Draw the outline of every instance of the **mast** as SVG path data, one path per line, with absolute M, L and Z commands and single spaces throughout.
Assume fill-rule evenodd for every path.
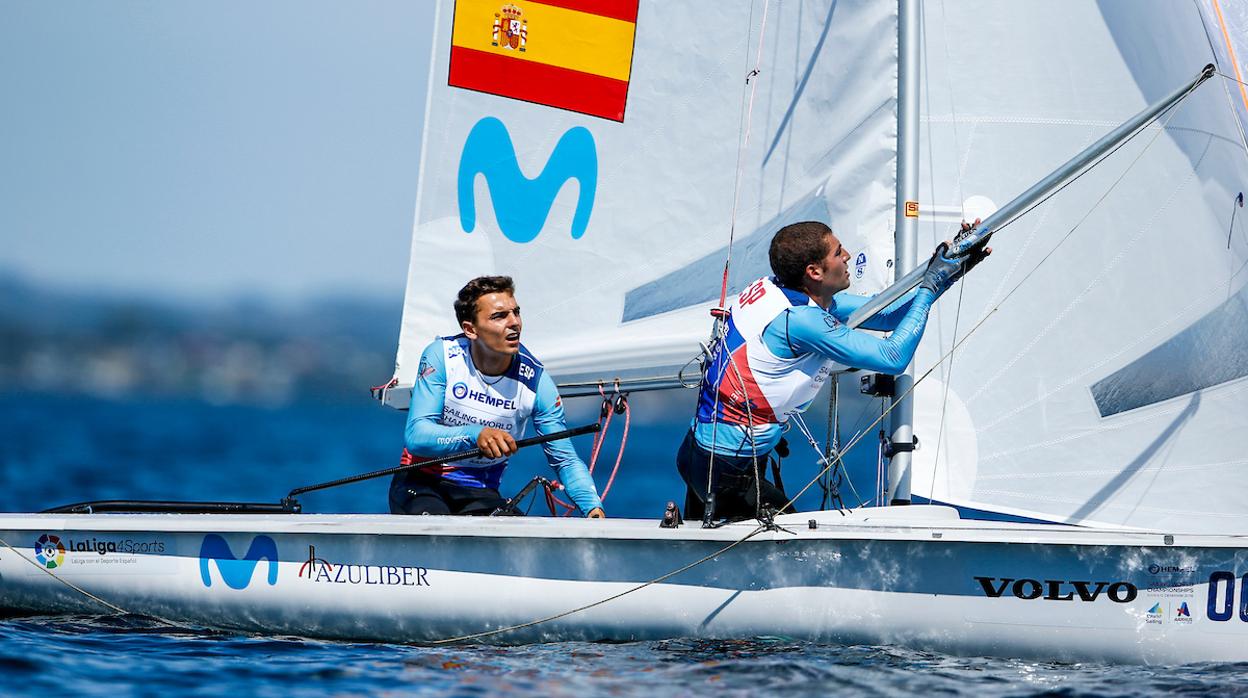
M 919 75 L 920 65 L 919 0 L 899 0 L 898 34 L 897 157 L 895 224 L 895 278 L 901 278 L 913 269 L 917 262 L 918 197 L 919 181 Z M 894 397 L 895 403 L 890 417 L 891 449 L 887 490 L 892 504 L 910 504 L 911 454 L 914 447 L 913 428 L 914 407 L 910 389 L 914 381 L 914 368 L 912 363 L 904 373 L 896 377 Z

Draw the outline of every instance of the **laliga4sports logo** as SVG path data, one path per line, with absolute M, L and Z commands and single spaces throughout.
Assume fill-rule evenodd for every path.
M 572 127 L 561 136 L 539 175 L 531 180 L 521 171 L 511 137 L 504 123 L 495 117 L 485 117 L 475 124 L 465 141 L 458 169 L 458 202 L 462 229 L 469 234 L 475 229 L 477 220 L 474 184 L 477 175 L 483 175 L 489 189 L 497 222 L 504 236 L 515 243 L 528 243 L 536 238 L 544 226 L 555 198 L 568 180 L 577 179 L 579 191 L 571 227 L 571 237 L 578 240 L 586 231 L 595 199 L 598 175 L 598 159 L 594 137 L 585 127 Z

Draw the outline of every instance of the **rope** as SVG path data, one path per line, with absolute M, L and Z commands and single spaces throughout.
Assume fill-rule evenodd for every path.
M 485 638 L 558 620 L 583 611 L 600 606 L 669 579 L 715 558 L 738 546 L 768 529 L 767 525 L 761 525 L 741 538 L 718 550 L 680 568 L 608 597 L 553 615 L 491 630 L 432 641 L 429 645 L 444 645 Z M 785 504 L 781 511 L 787 509 L 826 472 L 842 461 L 843 451 L 804 487 Z M 882 412 L 881 416 L 851 441 L 844 451 L 850 451 L 868 431 L 881 422 L 899 401 Z M 945 360 L 947 354 L 918 378 L 902 397 L 907 396 Z M 994 313 L 995 308 L 977 323 L 960 342 L 950 349 L 951 353 L 970 337 Z
M 600 499 L 604 502 L 612 486 L 620 467 L 627 442 L 631 419 L 631 409 L 626 399 L 622 399 L 622 403 L 624 411 L 624 425 L 619 448 L 616 459 L 607 483 L 601 495 Z
M 855 436 L 843 451 L 838 452 L 831 462 L 825 462 L 823 469 L 789 500 L 780 510 L 788 509 L 812 486 L 822 477 L 834 468 L 843 464 L 843 454 L 850 451 L 906 398 L 964 343 L 978 331 L 1023 284 L 1034 274 L 1081 224 L 1091 212 L 1090 210 L 1053 249 L 1026 276 L 973 326 L 962 339 L 958 340 L 955 333 L 955 341 L 952 347 L 929 368 L 923 372 L 901 396 L 893 401 L 872 424 Z M 483 632 L 464 635 L 431 642 L 432 645 L 443 645 L 484 638 L 522 629 L 561 619 L 582 611 L 597 607 L 671 578 L 725 553 L 768 529 L 766 525 L 760 525 L 748 534 L 713 553 L 683 567 L 621 592 L 594 602 L 550 616 Z M 1091 170 L 1144 130 L 1143 126 L 1138 131 L 1130 136 L 1096 161 L 1090 166 L 1057 189 L 1014 217 L 998 228 L 996 233 L 1018 220 Z M 1147 145 L 1138 157 L 1134 160 L 1104 195 L 1093 205 L 1092 210 L 1098 207 L 1149 147 Z M 725 268 L 720 307 L 726 302 L 726 287 L 732 240 L 730 230 L 729 256 Z M 799 415 L 795 415 L 800 428 L 818 453 L 820 448 L 809 433 Z M 740 374 L 731 355 L 728 362 L 736 372 L 740 380 Z M 748 421 L 752 426 L 752 416 L 746 403 Z M 734 199 L 733 226 L 735 231 L 735 220 L 736 202 Z M 1191 94 L 1190 90 L 1176 105 L 1185 100 Z M 718 410 L 718 391 L 716 391 L 716 413 Z M 762 37 L 760 37 L 759 53 L 761 58 Z M 754 448 L 753 433 L 751 428 L 751 444 Z M 1168 111 L 1172 116 L 1175 111 L 1172 106 Z M 755 471 L 757 474 L 757 461 L 755 452 Z M 708 495 L 711 488 L 708 474 Z M 766 8 L 763 15 L 765 28 Z M 741 173 L 739 164 L 738 177 Z M 1164 131 L 1164 127 L 1156 135 Z M 748 125 L 746 135 L 748 140 Z M 855 496 L 860 496 L 855 490 Z M 864 502 L 860 500 L 859 507 Z
M 756 506 L 755 513 L 756 517 L 761 515 L 761 485 L 758 464 L 757 444 L 755 437 L 755 424 L 753 419 L 750 399 L 747 397 L 741 401 L 746 411 L 748 429 L 746 433 L 750 444 L 751 452 L 751 459 L 756 495 Z M 745 388 L 745 381 L 736 363 L 734 355 L 730 351 L 727 356 L 730 364 L 743 391 Z M 708 472 L 708 482 L 710 477 Z
M 954 368 L 954 358 L 950 356 L 942 398 L 940 417 L 933 463 L 933 471 L 928 500 L 933 501 L 936 482 L 936 469 L 939 463 L 939 458 L 945 430 L 949 392 Z M 965 278 L 962 284 L 959 284 L 959 290 L 954 320 L 954 325 L 952 333 L 956 341 L 965 287 Z
M 603 399 L 603 405 L 601 411 L 600 420 L 602 427 L 595 435 L 591 451 L 591 457 L 587 467 L 590 475 L 592 476 L 599 456 L 600 450 L 606 437 L 614 411 L 611 407 L 611 400 L 606 396 L 603 384 L 600 383 L 598 387 L 600 394 Z
M 748 147 L 752 124 L 752 117 L 757 81 L 751 83 L 751 79 L 761 74 L 761 55 L 764 44 L 766 23 L 770 1 L 764 2 L 764 9 L 760 26 L 759 40 L 753 69 L 746 74 L 745 83 L 750 86 L 747 108 L 743 94 L 743 108 L 745 124 L 743 139 L 738 148 L 736 173 L 734 183 L 734 196 L 730 219 L 730 232 L 726 259 L 721 284 L 721 294 L 718 308 L 726 308 L 727 288 L 740 196 L 740 184 L 743 176 L 744 162 L 743 154 Z
M 120 615 L 136 615 L 100 597 L 95 595 L 54 573 L 36 561 L 24 555 L 1 537 L 0 544 L 14 553 L 18 558 L 31 565 L 54 580 L 108 609 Z M 169 627 L 200 632 L 202 629 L 194 626 L 177 622 L 150 614 L 141 614 Z
M 678 569 L 603 599 L 557 614 L 492 630 L 428 642 L 432 645 L 444 645 L 479 639 L 526 628 L 553 621 L 605 604 L 664 581 L 713 559 L 725 553 L 766 530 L 766 526 L 759 526 L 743 537 L 716 551 Z
M 1178 109 L 1203 82 L 1194 85 L 1172 105 L 1141 126 L 1134 132 L 1103 154 L 1077 174 L 992 231 L 995 234 L 1016 222 L 1091 171 L 1146 130 L 1148 126 L 1167 115 L 1165 123 L 1154 133 L 1153 137 L 1100 199 L 1097 200 L 1085 215 L 1070 232 L 1082 224 L 1113 190 L 1166 128 Z
M 609 427 L 617 405 L 622 407 L 624 418 L 624 424 L 620 443 L 612 470 L 606 485 L 601 494 L 600 500 L 604 502 L 620 469 L 627 442 L 631 421 L 631 409 L 625 395 L 618 392 L 618 387 L 611 397 L 607 396 L 601 383 L 598 390 L 603 398 L 602 413 L 601 419 L 603 424 L 601 431 L 596 435 L 587 471 L 592 475 L 604 444 Z M 564 515 L 570 515 L 570 511 Z
M 823 454 L 825 460 L 831 457 L 832 453 L 840 450 L 839 405 L 839 374 L 834 374 L 832 378 L 832 384 L 829 391 L 829 398 L 827 432 Z M 825 510 L 828 503 L 829 489 L 832 484 L 826 479 L 820 483 L 821 492 L 820 509 Z
M 1191 95 L 1195 88 L 1192 88 L 1167 110 L 1152 120 L 1156 121 L 1166 114 L 1166 121 L 1149 142 L 1114 181 L 1107 190 L 1048 253 L 968 331 L 962 339 L 955 338 L 955 343 L 900 396 L 870 425 L 853 439 L 832 463 L 828 464 L 789 501 L 786 507 L 790 506 L 824 474 L 842 463 L 844 453 L 851 451 L 864 436 L 877 425 L 899 404 L 909 395 L 966 341 L 978 331 L 1001 307 L 1010 298 L 1034 275 L 1105 200 L 1138 162 L 1165 129 L 1181 104 Z M 994 234 L 1020 219 L 1027 214 L 1094 168 L 1145 130 L 1147 123 L 1077 175 L 996 229 Z
M 943 355 L 929 368 L 900 396 L 893 401 L 886 409 L 882 410 L 881 415 L 856 436 L 837 456 L 833 462 L 828 464 L 796 494 L 785 504 L 785 509 L 793 505 L 799 497 L 817 482 L 818 478 L 836 466 L 842 463 L 844 454 L 849 452 L 897 406 L 908 396 L 939 366 L 996 312 L 995 308 L 986 314 L 967 334 L 963 339 L 955 343 L 953 347 Z M 864 502 L 860 501 L 858 507 Z
M 795 420 L 799 430 L 807 439 L 816 454 L 820 453 L 819 447 L 811 431 L 805 423 L 800 414 L 794 414 L 791 419 Z M 842 477 L 843 469 L 843 462 L 838 455 L 838 457 L 833 465 L 832 471 L 838 487 L 840 482 L 844 481 L 848 483 L 855 496 L 861 500 L 861 496 L 857 491 L 851 479 Z M 841 499 L 838 492 L 834 492 L 832 498 L 839 501 Z M 827 459 L 821 458 L 821 462 L 826 462 Z M 842 506 L 837 506 L 838 510 L 842 509 Z M 809 485 L 802 490 L 808 489 Z M 790 505 L 794 502 L 790 501 Z
M 83 595 L 105 607 L 119 614 L 128 615 L 128 611 L 98 597 L 55 574 L 45 567 L 37 562 L 23 555 L 9 544 L 4 539 L 0 538 L 0 544 L 2 544 L 24 561 L 32 565 L 53 579 L 67 586 L 73 590 Z

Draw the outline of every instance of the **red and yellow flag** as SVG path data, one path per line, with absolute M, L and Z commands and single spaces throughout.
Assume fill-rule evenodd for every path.
M 626 105 L 639 0 L 545 0 L 541 2 L 492 0 L 457 0 L 455 7 L 449 77 L 449 85 L 527 101 L 623 122 Z

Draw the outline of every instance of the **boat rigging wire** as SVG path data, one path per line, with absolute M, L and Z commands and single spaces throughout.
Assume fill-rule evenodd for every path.
M 1141 152 L 1111 186 L 1110 188 L 1063 238 L 1027 275 L 973 326 L 961 340 L 956 339 L 952 347 L 918 378 L 911 385 L 903 394 L 889 405 L 874 422 L 861 432 L 830 462 L 779 510 L 783 511 L 794 505 L 799 497 L 818 481 L 824 475 L 843 462 L 843 454 L 853 449 L 867 433 L 871 432 L 886 416 L 908 396 L 966 341 L 978 331 L 985 323 L 1052 255 L 1073 233 L 1091 213 L 1109 194 L 1133 167 L 1152 142 L 1152 140 Z M 487 637 L 506 632 L 517 630 L 560 619 L 581 611 L 604 604 L 644 588 L 663 581 L 714 558 L 766 530 L 774 530 L 771 525 L 764 523 L 742 538 L 719 551 L 674 571 L 599 601 L 544 618 L 498 629 L 433 642 L 432 644 L 448 644 Z M 1190 88 L 1176 103 L 1142 125 L 1129 136 L 1094 161 L 1079 173 L 1045 196 L 1010 219 L 986 236 L 990 236 L 1018 220 L 1097 166 L 1109 156 L 1135 137 L 1164 114 L 1169 113 L 1171 119 L 1176 112 L 1176 106 L 1186 100 L 1200 83 Z M 721 310 L 726 299 L 727 263 L 724 272 L 725 297 L 721 298 Z M 1164 124 L 1154 135 L 1153 140 L 1165 130 Z M 818 453 L 817 443 L 807 434 Z M 735 367 L 735 363 L 729 358 L 729 364 Z M 731 253 L 731 241 L 729 251 L 729 260 Z M 747 417 L 751 424 L 753 417 Z M 757 472 L 757 463 L 755 458 L 755 468 Z M 708 474 L 708 492 L 710 483 Z M 860 501 L 859 506 L 864 502 Z
M 746 74 L 745 83 L 750 86 L 747 107 L 745 94 L 742 95 L 742 103 L 743 118 L 745 122 L 743 139 L 739 142 L 737 157 L 737 165 L 734 183 L 734 195 L 730 218 L 730 228 L 728 245 L 721 285 L 721 294 L 717 310 L 722 311 L 726 309 L 727 290 L 740 194 L 740 187 L 744 166 L 744 152 L 748 147 L 752 124 L 752 117 L 757 81 L 750 82 L 761 73 L 761 55 L 764 45 L 766 24 L 770 0 L 765 0 L 759 33 L 759 40 L 753 68 Z
M 996 311 L 1007 300 L 1042 266 L 1048 261 L 1102 204 L 1135 167 L 1169 125 L 1186 100 L 1199 85 L 1195 85 L 1170 107 L 1157 115 L 1150 124 L 1165 116 L 1165 120 L 1149 140 L 1105 191 L 1084 214 L 1020 281 L 997 302 L 989 314 Z M 1055 190 L 992 232 L 997 232 L 1021 218 L 1096 167 L 1106 159 L 1145 130 L 1149 124 L 1145 124 L 1139 129 L 1095 161 L 1087 168 Z M 928 500 L 933 502 L 936 483 L 936 473 L 943 439 L 950 381 L 946 379 L 940 413 L 941 417 L 938 433 Z M 957 347 L 957 329 L 960 322 L 964 287 L 960 287 L 954 320 L 953 336 Z M 954 362 L 952 349 L 949 353 L 949 373 L 952 374 Z
M 664 581 L 715 558 L 725 553 L 770 528 L 766 526 L 761 525 L 741 538 L 699 559 L 673 571 L 600 600 L 550 616 L 522 623 L 486 631 L 423 643 L 431 645 L 444 645 L 479 639 L 531 627 L 553 621 L 605 604 Z
M 760 516 L 762 507 L 760 473 L 758 463 L 757 443 L 755 437 L 755 425 L 752 413 L 751 399 L 747 398 L 741 401 L 745 408 L 747 418 L 748 432 L 747 436 L 750 444 L 751 452 L 751 461 L 754 479 L 756 497 L 755 502 L 755 513 L 756 517 Z M 736 375 L 738 383 L 743 389 L 746 384 L 741 372 L 736 362 L 733 352 L 728 352 L 725 345 L 725 349 L 729 364 Z M 709 496 L 712 467 L 708 464 L 708 494 Z M 718 413 L 712 416 L 718 421 Z
M 1203 82 L 1194 85 L 1177 101 L 1098 158 L 1082 171 L 989 233 L 986 237 L 990 237 L 1023 217 L 1091 171 L 1143 132 L 1152 124 L 1164 117 L 1164 121 L 1136 156 L 1085 213 L 1058 242 L 993 308 L 993 313 L 1028 280 L 1086 221 L 1114 191 L 1167 128 L 1186 100 Z M 936 483 L 936 472 L 943 440 L 949 392 L 951 381 L 945 380 L 944 387 L 932 474 L 928 499 L 933 500 Z M 960 287 L 954 318 L 953 336 L 956 344 L 965 287 Z M 954 361 L 950 351 L 948 373 L 952 374 Z
M 107 608 L 117 613 L 129 616 L 129 612 L 93 594 L 65 579 L 57 575 L 39 563 L 23 555 L 6 541 L 0 537 L 0 544 L 2 544 L 11 551 L 19 558 L 35 567 L 52 578 Z M 171 622 L 170 625 L 176 625 Z
M 843 482 L 847 482 L 856 497 L 861 497 L 853 484 L 852 480 L 844 477 L 844 464 L 838 456 L 834 465 L 828 472 L 822 472 L 815 479 L 823 487 L 822 479 L 827 476 L 831 483 L 826 492 L 832 503 L 841 514 L 845 516 L 843 501 L 839 491 L 839 485 Z M 794 421 L 800 431 L 819 457 L 819 463 L 826 464 L 830 459 L 830 455 L 823 455 L 811 431 L 800 414 L 794 413 L 790 419 Z
M 966 333 L 960 340 L 955 337 L 953 346 L 917 379 L 900 398 L 908 396 L 966 341 L 992 317 L 1071 236 L 1103 202 L 1133 168 L 1165 129 L 1178 111 L 1177 107 L 1183 103 L 1199 85 L 1194 85 L 1173 105 L 1136 131 L 1061 186 L 1012 218 L 989 234 L 995 233 L 1015 222 L 1103 162 L 1105 158 L 1133 139 L 1164 114 L 1168 114 L 1165 124 L 1156 130 L 1152 138 L 1110 186 L 1106 191 L 1049 252 Z M 844 449 L 843 454 L 851 451 L 862 438 L 884 419 L 902 400 L 894 399 L 893 403 L 870 425 L 856 436 Z M 837 460 L 829 464 L 792 498 L 786 507 L 790 506 L 826 472 L 841 462 L 843 456 L 838 454 Z
M 527 628 L 558 620 L 582 611 L 602 605 L 667 580 L 704 563 L 714 559 L 765 531 L 784 530 L 764 522 L 744 536 L 712 553 L 670 572 L 600 600 L 549 616 L 500 628 L 424 643 L 431 645 L 444 645 L 480 639 Z M 842 454 L 838 453 L 833 463 L 829 464 L 783 506 L 780 511 L 790 508 L 804 492 L 817 482 L 820 476 L 842 462 Z M 844 451 L 850 451 L 857 443 L 889 414 L 898 402 L 894 402 L 870 425 L 853 439 Z M 947 358 L 948 352 L 930 368 L 926 370 L 902 396 L 907 396 Z M 995 309 L 984 316 L 949 353 L 957 349 L 961 342 L 965 342 L 995 311 Z
M 767 523 L 762 523 L 748 534 L 716 551 L 682 567 L 606 598 L 553 615 L 496 629 L 428 642 L 431 645 L 444 645 L 485 638 L 550 622 L 605 604 L 664 581 L 718 557 L 763 532 L 773 530 L 784 530 Z M 833 462 L 828 464 L 779 510 L 784 511 L 793 505 L 801 495 L 817 482 L 820 477 L 842 462 L 843 453 L 852 450 L 858 442 L 887 416 L 900 401 L 894 401 L 874 422 L 856 436 L 846 447 L 843 452 L 839 452 Z M 901 397 L 906 397 L 925 379 L 954 351 L 969 338 L 996 312 L 996 307 L 988 313 L 957 343 L 931 367 L 922 374 Z
M 1168 115 L 1164 124 L 1158 128 L 1149 142 L 1103 195 L 1093 205 L 1068 234 L 1073 233 L 1113 190 L 1166 128 L 1178 109 L 1204 82 L 1197 82 L 1190 86 L 1180 98 L 1143 124 L 1128 136 L 1101 155 L 1079 172 L 997 227 L 984 236 L 988 238 L 1016 222 L 1090 172 L 1111 156 L 1146 130 L 1164 115 Z
M 752 115 L 756 90 L 758 81 L 752 79 L 761 74 L 761 56 L 765 39 L 766 22 L 771 0 L 765 0 L 759 32 L 759 40 L 753 68 L 747 72 L 744 83 L 750 87 L 747 100 L 743 90 L 742 101 L 742 117 L 738 118 L 745 121 L 743 136 L 739 139 L 732 208 L 730 212 L 730 231 L 721 283 L 721 293 L 718 305 L 710 311 L 714 319 L 710 342 L 724 351 L 723 340 L 726 334 L 727 310 L 727 291 L 740 195 L 740 187 L 744 166 L 744 152 L 748 146 L 752 125 Z M 707 470 L 707 484 L 704 502 L 703 525 L 707 526 L 714 512 L 712 486 L 712 481 L 719 421 L 720 394 L 716 389 L 714 407 L 712 414 L 712 441 Z M 708 385 L 707 381 L 711 366 L 711 352 L 703 345 L 703 354 L 706 358 L 706 366 L 702 373 L 700 388 Z M 748 416 L 751 444 L 753 449 L 752 416 Z M 756 496 L 756 508 L 761 504 L 761 489 Z M 757 462 L 755 458 L 756 489 L 762 487 L 757 481 Z M 724 377 L 722 370 L 715 384 Z M 749 408 L 747 400 L 747 416 Z
M 833 374 L 829 394 L 827 429 L 823 453 L 824 460 L 830 458 L 832 453 L 840 450 L 840 429 L 839 374 Z M 830 487 L 834 486 L 829 480 L 820 481 L 821 494 L 820 507 L 821 511 L 827 507 Z M 835 487 L 839 487 L 839 483 L 836 483 Z

